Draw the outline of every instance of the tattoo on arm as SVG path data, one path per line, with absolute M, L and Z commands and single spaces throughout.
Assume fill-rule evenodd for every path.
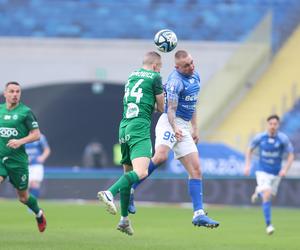
M 176 99 L 168 99 L 168 111 L 167 113 L 169 122 L 173 129 L 174 131 L 175 127 L 175 124 L 176 112 L 178 104 L 178 100 Z

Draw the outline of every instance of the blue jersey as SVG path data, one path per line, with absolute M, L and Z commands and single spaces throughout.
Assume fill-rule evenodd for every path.
M 43 153 L 44 149 L 49 147 L 46 137 L 42 134 L 41 135 L 40 140 L 29 143 L 28 142 L 25 146 L 26 152 L 28 154 L 29 162 L 30 165 L 35 164 L 39 164 L 41 163 L 37 161 L 37 158 Z
M 280 171 L 283 155 L 286 153 L 293 153 L 293 147 L 288 137 L 282 132 L 278 132 L 275 136 L 271 137 L 266 131 L 255 136 L 255 138 L 251 141 L 250 146 L 251 149 L 259 148 L 259 164 L 257 170 L 266 172 L 277 176 Z
M 187 121 L 190 121 L 196 109 L 196 105 L 200 88 L 200 78 L 198 73 L 194 72 L 192 76 L 187 76 L 182 74 L 175 69 L 169 76 L 164 88 L 167 100 L 168 99 L 178 100 L 178 106 L 176 112 L 176 117 L 179 117 Z M 166 102 L 165 111 L 163 112 L 167 113 L 168 108 L 167 101 Z

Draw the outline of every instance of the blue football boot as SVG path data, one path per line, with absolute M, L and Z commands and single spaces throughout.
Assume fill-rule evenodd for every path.
M 128 209 L 128 211 L 130 214 L 134 214 L 136 213 L 136 209 L 134 203 L 134 194 L 132 193 L 131 192 L 130 197 Z
M 207 216 L 208 215 L 203 214 L 201 215 L 195 216 L 192 221 L 192 224 L 195 226 L 202 226 L 210 228 L 215 228 L 219 226 L 219 222 L 215 221 Z

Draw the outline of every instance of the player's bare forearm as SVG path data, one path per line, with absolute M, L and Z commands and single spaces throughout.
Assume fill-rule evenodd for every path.
M 8 147 L 16 149 L 25 144 L 31 142 L 38 140 L 40 137 L 40 130 L 38 129 L 33 129 L 35 130 L 31 130 L 28 135 L 20 139 L 12 139 L 8 141 L 7 145 Z
M 176 140 L 181 141 L 183 136 L 182 131 L 181 129 L 177 127 L 175 117 L 176 119 L 176 112 L 178 104 L 177 100 L 169 99 L 168 102 L 168 110 L 167 114 L 168 116 L 168 120 L 170 124 L 174 131 Z
M 192 117 L 191 122 L 193 129 L 196 129 L 197 131 L 197 110 L 194 111 L 196 112 L 194 112 Z
M 193 115 L 191 120 L 192 130 L 192 137 L 195 143 L 198 143 L 199 139 L 199 133 L 197 123 L 197 117 L 196 110 Z
M 40 138 L 40 130 L 38 129 L 34 129 L 32 130 L 31 130 L 27 136 L 21 139 L 22 141 L 23 139 L 24 144 L 39 140 Z
M 292 164 L 294 160 L 294 155 L 293 153 L 289 153 L 287 159 L 287 161 L 285 165 L 282 169 L 279 175 L 283 177 L 286 175 Z
M 156 95 L 156 110 L 159 112 L 163 112 L 164 110 L 164 94 L 162 93 L 163 94 Z
M 168 102 L 168 113 L 167 111 L 168 120 L 170 124 L 174 131 L 175 133 L 176 127 L 175 119 L 176 117 L 176 112 L 178 104 L 178 102 L 174 100 L 169 99 Z
M 250 173 L 251 163 L 252 154 L 253 150 L 249 148 L 248 148 L 245 155 L 245 166 L 244 173 L 247 177 Z
M 42 155 L 41 154 L 38 158 L 38 160 L 40 163 L 44 163 L 49 156 L 51 152 L 50 147 L 45 147 L 43 152 Z

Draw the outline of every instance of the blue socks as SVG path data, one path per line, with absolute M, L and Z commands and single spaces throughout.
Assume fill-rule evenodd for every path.
M 266 201 L 268 202 L 263 202 L 262 205 L 263 212 L 265 220 L 267 226 L 271 224 L 271 201 Z
M 189 179 L 188 183 L 189 193 L 192 200 L 193 206 L 193 210 L 196 211 L 202 209 L 203 209 L 202 192 L 202 180 L 198 179 Z
M 40 192 L 41 191 L 37 188 L 31 188 L 28 190 L 30 191 L 28 192 L 37 198 L 39 198 Z
M 138 182 L 133 184 L 132 187 L 134 189 L 136 189 L 139 184 L 143 182 L 146 178 L 150 176 L 155 169 L 158 168 L 158 165 L 155 165 L 152 161 L 151 159 L 150 162 L 148 170 L 148 176 L 143 179 L 142 179 Z

